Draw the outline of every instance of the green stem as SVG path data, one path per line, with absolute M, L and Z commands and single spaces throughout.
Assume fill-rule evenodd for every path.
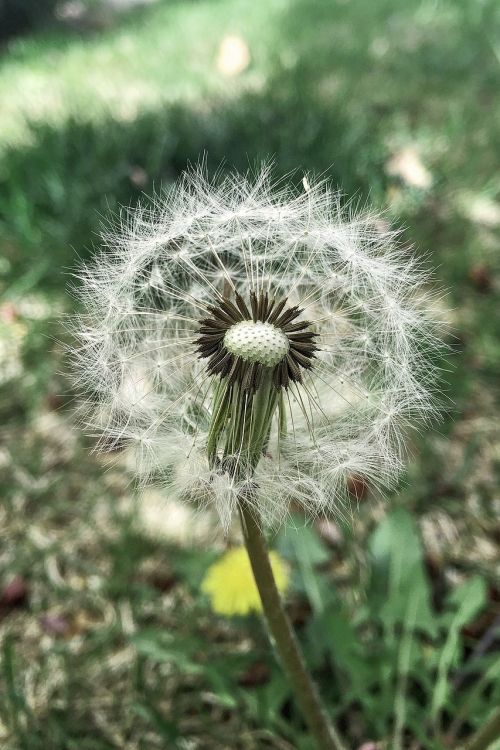
M 493 712 L 493 713 L 489 720 L 462 746 L 462 750 L 487 750 L 494 741 L 500 739 L 500 708 Z
M 270 562 L 265 538 L 259 525 L 247 502 L 242 498 L 240 504 L 240 513 L 245 542 L 267 623 L 277 651 L 301 711 L 319 750 L 347 750 L 329 721 L 322 707 L 316 687 L 307 669 L 291 624 L 284 609 L 275 581 Z

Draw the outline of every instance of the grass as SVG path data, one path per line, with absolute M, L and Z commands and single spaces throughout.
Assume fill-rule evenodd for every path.
M 65 290 L 69 269 L 97 243 L 101 217 L 170 181 L 203 151 L 212 170 L 224 162 L 241 168 L 273 154 L 280 174 L 295 170 L 323 172 L 361 203 L 368 199 L 405 224 L 404 240 L 429 254 L 439 285 L 449 290 L 441 306 L 454 331 L 445 422 L 416 442 L 406 484 L 387 502 L 363 500 L 350 526 L 289 532 L 275 541 L 292 564 L 294 580 L 289 606 L 321 688 L 352 748 L 372 739 L 382 748 L 449 749 L 483 722 L 499 697 L 500 672 L 494 646 L 498 638 L 499 339 L 498 335 L 500 198 L 498 117 L 500 7 L 494 1 L 400 2 L 273 0 L 269 3 L 219 2 L 161 2 L 124 14 L 102 29 L 79 33 L 60 26 L 9 41 L 0 58 L 0 356 L 5 367 L 0 382 L 3 571 L 0 610 L 3 644 L 0 692 L 0 739 L 8 750 L 82 750 L 172 748 L 310 748 L 257 619 L 227 621 L 213 616 L 198 591 L 201 575 L 222 544 L 194 546 L 171 541 L 157 492 L 150 491 L 137 506 L 123 460 L 106 467 L 71 425 L 71 397 L 64 373 L 59 317 L 73 306 Z M 215 64 L 225 34 L 240 34 L 250 49 L 251 65 L 238 76 L 226 78 Z M 407 592 L 417 592 L 425 617 L 416 625 Z M 402 586 L 394 588 L 388 572 L 400 565 Z M 22 584 L 16 599 L 8 585 L 15 579 Z M 414 184 L 424 166 L 424 185 Z
M 119 120 L 130 121 L 145 108 L 156 107 L 167 102 L 197 103 L 201 97 L 257 85 L 268 72 L 271 60 L 280 54 L 274 45 L 277 25 L 286 5 L 277 0 L 259 6 L 252 12 L 246 0 L 186 3 L 178 0 L 171 3 L 160 2 L 145 10 L 139 9 L 125 16 L 103 33 L 97 31 L 83 35 L 54 31 L 51 36 L 17 41 L 11 44 L 0 89 L 4 110 L 2 129 L 6 140 L 17 143 L 29 137 L 25 121 L 34 119 L 57 124 L 65 121 L 69 115 L 90 117 L 98 122 L 110 115 Z M 220 42 L 226 34 L 242 32 L 252 49 L 252 67 L 235 86 L 223 78 L 214 64 Z

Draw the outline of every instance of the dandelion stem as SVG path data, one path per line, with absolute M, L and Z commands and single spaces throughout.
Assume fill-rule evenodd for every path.
M 463 745 L 461 750 L 487 750 L 493 742 L 500 737 L 500 709 L 497 709 L 486 723 Z
M 295 697 L 319 750 L 346 750 L 335 729 L 331 725 L 322 705 L 315 685 L 307 669 L 291 624 L 285 611 L 276 585 L 271 566 L 265 537 L 247 501 L 243 497 L 240 502 L 240 513 L 245 541 L 255 580 L 261 599 L 266 620 L 277 651 L 294 693 Z

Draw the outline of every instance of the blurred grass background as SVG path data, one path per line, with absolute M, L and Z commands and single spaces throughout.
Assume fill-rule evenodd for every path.
M 389 501 L 366 497 L 362 487 L 353 487 L 353 521 L 286 530 L 275 542 L 294 572 L 289 609 L 327 702 L 350 748 L 407 750 L 453 748 L 484 721 L 500 699 L 499 411 L 500 67 L 500 7 L 496 0 L 161 0 L 71 0 L 59 3 L 6 0 L 0 6 L 0 479 L 1 492 L 0 615 L 2 658 L 0 677 L 0 743 L 8 750 L 311 748 L 258 618 L 222 619 L 212 614 L 198 587 L 204 571 L 224 546 L 209 519 L 193 519 L 152 489 L 136 502 L 124 458 L 106 464 L 72 425 L 70 393 L 60 341 L 65 335 L 61 319 L 74 305 L 67 291 L 70 270 L 98 244 L 102 217 L 168 183 L 204 152 L 211 171 L 223 164 L 243 169 L 273 155 L 278 173 L 323 173 L 357 201 L 369 200 L 405 227 L 404 240 L 428 254 L 439 286 L 447 290 L 442 314 L 453 323 L 452 352 L 443 375 L 447 393 L 443 423 L 416 442 L 406 481 Z

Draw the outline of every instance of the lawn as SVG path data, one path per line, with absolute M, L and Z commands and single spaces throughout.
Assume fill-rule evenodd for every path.
M 83 15 L 54 22 L 9 39 L 0 50 L 0 418 L 1 551 L 0 556 L 0 744 L 8 750 L 191 750 L 310 749 L 311 744 L 257 615 L 227 618 L 213 613 L 200 587 L 205 572 L 228 545 L 210 515 L 193 516 L 155 488 L 135 491 L 126 454 L 102 458 L 74 424 L 72 388 L 67 374 L 65 318 L 76 306 L 68 289 L 75 264 L 98 248 L 100 227 L 110 214 L 173 181 L 187 164 L 205 158 L 209 171 L 234 166 L 242 170 L 272 156 L 278 174 L 300 185 L 304 173 L 324 174 L 356 203 L 372 203 L 403 229 L 402 242 L 414 245 L 435 271 L 434 286 L 444 291 L 435 314 L 450 324 L 449 355 L 442 363 L 442 416 L 433 428 L 414 439 L 406 479 L 388 499 L 353 492 L 351 517 L 305 526 L 300 516 L 270 541 L 291 567 L 287 606 L 326 703 L 349 748 L 368 750 L 452 750 L 484 723 L 500 699 L 500 525 L 499 282 L 500 262 L 500 7 L 495 0 L 268 0 L 161 0 L 119 12 L 92 0 Z

